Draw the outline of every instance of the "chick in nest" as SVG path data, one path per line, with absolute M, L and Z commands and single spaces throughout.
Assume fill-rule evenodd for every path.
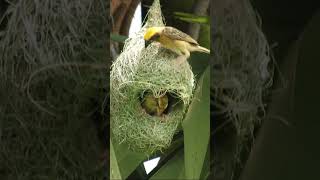
M 165 94 L 159 97 L 155 97 L 152 92 L 146 92 L 144 96 L 141 103 L 142 108 L 149 114 L 151 115 L 162 116 L 165 110 L 167 109 L 168 105 L 168 98 L 167 94 Z

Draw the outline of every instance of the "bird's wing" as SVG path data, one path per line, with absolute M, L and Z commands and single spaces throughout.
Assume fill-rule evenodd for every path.
M 198 42 L 188 35 L 177 29 L 172 27 L 166 26 L 168 27 L 165 27 L 162 33 L 166 36 L 170 38 L 171 39 L 185 41 L 190 43 L 194 45 L 199 45 Z

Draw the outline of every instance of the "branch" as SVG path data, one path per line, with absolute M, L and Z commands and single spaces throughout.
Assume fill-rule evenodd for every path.
M 196 1 L 193 7 L 193 14 L 198 15 L 207 15 L 207 11 L 209 7 L 209 0 L 199 0 L 197 1 Z M 190 23 L 188 30 L 188 34 L 192 37 L 197 40 L 199 36 L 200 28 L 200 24 L 192 23 L 191 25 Z

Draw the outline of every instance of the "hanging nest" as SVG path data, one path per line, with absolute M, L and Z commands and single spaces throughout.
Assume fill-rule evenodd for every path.
M 191 100 L 194 88 L 194 77 L 190 65 L 187 63 L 177 66 L 175 60 L 178 57 L 173 53 L 163 48 L 158 44 L 154 43 L 145 48 L 145 44 L 143 36 L 147 27 L 154 26 L 164 26 L 159 1 L 155 0 L 148 13 L 148 18 L 145 24 L 140 31 L 130 38 L 125 41 L 125 45 L 122 52 L 116 60 L 114 61 L 110 75 L 110 98 L 111 128 L 113 136 L 118 143 L 126 142 L 133 151 L 143 152 L 147 154 L 151 154 L 156 151 L 165 149 L 169 146 L 176 131 L 184 116 L 185 111 Z M 169 101 L 168 106 L 161 116 L 149 114 L 141 105 L 147 92 L 150 93 L 156 98 L 166 95 Z
M 215 23 L 212 30 L 214 42 L 212 44 L 214 61 L 212 61 L 211 95 L 213 99 L 212 104 L 215 110 L 212 115 L 223 120 L 214 131 L 217 132 L 231 126 L 236 135 L 236 141 L 234 155 L 235 163 L 241 166 L 243 161 L 250 150 L 250 147 L 254 138 L 254 130 L 265 116 L 265 99 L 272 84 L 273 74 L 273 66 L 268 43 L 259 26 L 260 22 L 249 1 L 232 1 L 226 6 L 218 8 L 213 18 Z M 219 155 L 215 155 L 216 163 L 217 163 Z

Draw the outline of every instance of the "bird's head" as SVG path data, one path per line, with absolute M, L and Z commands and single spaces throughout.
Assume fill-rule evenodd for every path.
M 168 106 L 168 97 L 166 94 L 164 95 L 156 100 L 158 100 L 158 103 L 157 101 L 159 108 L 163 109 L 164 111 Z
M 160 37 L 160 35 L 162 31 L 165 28 L 163 27 L 149 27 L 151 28 L 147 28 L 146 33 L 144 35 L 144 39 L 146 42 L 146 44 L 150 44 L 153 41 L 158 41 L 158 40 Z

